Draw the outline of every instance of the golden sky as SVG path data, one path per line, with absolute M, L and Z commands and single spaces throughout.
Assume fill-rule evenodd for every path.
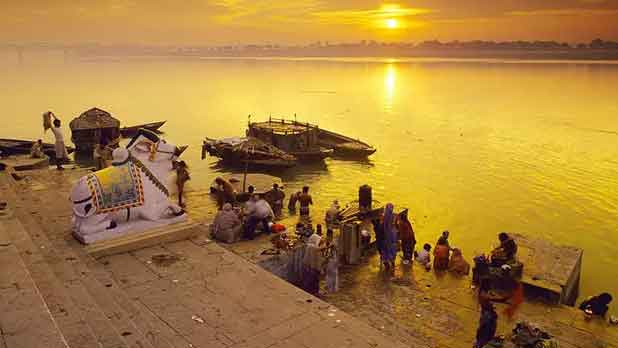
M 101 43 L 184 44 L 272 43 L 304 44 L 316 41 L 331 42 L 369 40 L 387 41 L 458 40 L 553 40 L 575 42 L 600 38 L 618 40 L 618 0 L 424 0 L 406 1 L 340 0 L 120 0 L 0 0 L 0 42 L 47 42 L 70 43 L 95 42 Z

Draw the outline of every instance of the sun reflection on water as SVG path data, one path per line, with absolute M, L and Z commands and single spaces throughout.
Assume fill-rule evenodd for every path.
M 395 64 L 389 63 L 386 67 L 384 76 L 385 96 L 385 101 L 384 106 L 386 111 L 391 111 L 392 109 L 396 86 L 396 69 Z

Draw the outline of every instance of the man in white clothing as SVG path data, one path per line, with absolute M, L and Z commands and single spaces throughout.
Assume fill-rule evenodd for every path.
M 274 216 L 273 210 L 268 203 L 257 195 L 254 195 L 246 205 L 246 214 L 247 218 L 245 222 L 245 237 L 248 239 L 253 239 L 257 225 L 262 223 L 264 233 L 270 234 L 269 220 Z
M 53 127 L 51 128 L 55 138 L 55 142 L 56 164 L 58 170 L 63 170 L 62 163 L 68 158 L 68 154 L 66 148 L 63 134 L 61 126 L 61 121 L 51 112 L 48 113 L 54 118 Z

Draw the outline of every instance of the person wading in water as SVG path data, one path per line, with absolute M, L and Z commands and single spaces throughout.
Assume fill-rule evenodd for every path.
M 304 186 L 302 190 L 302 194 L 300 195 L 298 199 L 300 203 L 300 212 L 301 218 L 309 218 L 310 212 L 310 208 L 309 210 L 310 205 L 314 205 L 313 204 L 312 196 L 309 193 L 309 188 L 308 186 Z

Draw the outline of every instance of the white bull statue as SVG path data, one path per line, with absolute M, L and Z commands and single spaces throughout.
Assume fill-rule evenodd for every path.
M 168 144 L 157 135 L 146 130 L 141 130 L 126 147 L 114 150 L 112 166 L 82 177 L 73 188 L 70 198 L 73 203 L 73 215 L 72 228 L 74 236 L 82 242 L 88 244 L 95 241 L 129 233 L 139 220 L 144 221 L 156 222 L 149 225 L 158 225 L 186 218 L 184 210 L 170 200 L 168 185 L 173 169 L 173 163 L 181 154 L 183 150 L 174 145 Z M 141 228 L 150 224 L 141 223 Z

